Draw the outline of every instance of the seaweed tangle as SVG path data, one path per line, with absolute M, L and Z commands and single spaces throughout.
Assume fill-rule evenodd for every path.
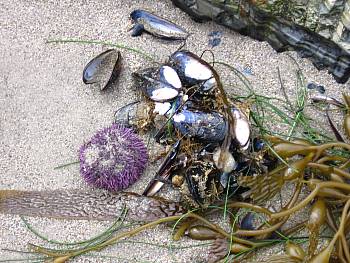
M 191 16 L 197 22 L 211 21 L 212 20 L 231 29 L 260 41 L 266 41 L 278 52 L 282 52 L 290 50 L 295 50 L 302 57 L 309 58 L 318 70 L 328 69 L 338 83 L 346 83 L 350 76 L 350 54 L 345 50 L 334 42 L 302 26 L 293 23 L 280 17 L 276 17 L 260 9 L 251 1 L 246 0 L 240 1 L 240 4 L 236 4 L 231 1 L 196 0 L 197 1 L 181 0 L 172 0 L 173 3 Z

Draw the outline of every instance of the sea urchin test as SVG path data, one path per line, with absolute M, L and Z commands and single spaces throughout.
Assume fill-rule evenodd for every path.
M 116 191 L 124 189 L 128 187 L 135 182 L 141 175 L 145 168 L 147 161 L 147 150 L 143 142 L 137 135 L 133 133 L 132 129 L 126 128 L 117 124 L 115 124 L 110 127 L 105 128 L 97 133 L 86 143 L 80 148 L 80 170 L 81 174 L 87 183 L 96 187 L 106 189 L 112 191 Z

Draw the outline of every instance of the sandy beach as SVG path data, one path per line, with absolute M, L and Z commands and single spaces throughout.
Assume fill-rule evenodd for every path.
M 268 44 L 255 41 L 212 23 L 200 24 L 194 22 L 184 13 L 174 7 L 170 1 L 110 1 L 70 1 L 3 0 L 0 6 L 0 113 L 0 189 L 29 190 L 89 189 L 79 174 L 79 164 L 54 170 L 54 167 L 77 160 L 79 147 L 98 130 L 111 124 L 115 110 L 139 97 L 133 86 L 131 72 L 150 63 L 137 54 L 120 49 L 123 57 L 123 71 L 117 85 L 113 88 L 103 92 L 82 82 L 82 71 L 86 63 L 95 56 L 110 47 L 102 45 L 67 43 L 63 44 L 45 43 L 49 40 L 67 39 L 94 40 L 116 43 L 143 50 L 160 61 L 166 61 L 170 54 L 178 49 L 181 43 L 159 40 L 148 34 L 135 38 L 131 38 L 129 15 L 136 8 L 146 9 L 179 24 L 191 33 L 185 48 L 199 55 L 205 50 L 212 48 L 208 45 L 209 33 L 213 31 L 222 31 L 221 44 L 213 49 L 216 61 L 224 61 L 247 73 L 247 77 L 253 83 L 257 93 L 274 96 L 280 96 L 280 85 L 277 75 L 278 66 L 288 94 L 293 94 L 295 87 L 295 68 L 287 54 L 278 54 Z M 104 255 L 114 255 L 113 259 L 102 257 L 82 257 L 71 262 L 206 262 L 208 246 L 171 250 L 144 244 L 125 244 L 117 245 L 101 252 Z M 111 222 L 59 220 L 27 217 L 28 221 L 40 232 L 53 239 L 65 241 L 82 240 L 98 234 L 109 226 Z M 26 229 L 20 217 L 0 214 L 0 260 L 13 259 L 36 256 L 16 254 L 2 249 L 27 250 L 27 243 L 44 244 Z M 343 91 L 349 91 L 350 84 L 340 85 L 325 71 L 317 71 L 308 60 L 299 58 L 294 52 L 288 52 L 296 59 L 307 79 L 324 86 L 327 94 L 340 99 Z M 164 244 L 171 244 L 171 228 L 161 225 L 130 240 Z M 128 190 L 141 193 L 154 173 L 157 164 L 149 166 L 139 181 Z M 228 90 L 239 94 L 244 87 L 236 80 L 230 81 L 230 73 L 223 68 L 218 68 L 219 74 L 231 84 Z M 199 244 L 185 238 L 172 245 L 176 246 Z M 161 195 L 168 196 L 171 191 L 170 187 L 164 187 Z

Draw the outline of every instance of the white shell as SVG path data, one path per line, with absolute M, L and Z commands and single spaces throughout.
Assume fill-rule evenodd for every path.
M 214 77 L 213 77 L 209 79 L 203 83 L 201 89 L 205 91 L 207 91 L 213 89 L 216 85 L 216 81 Z
M 182 85 L 179 77 L 176 71 L 172 68 L 168 66 L 162 66 L 161 69 L 163 70 L 163 74 L 166 81 L 175 88 L 177 89 L 181 89 Z
M 174 98 L 178 95 L 178 91 L 174 89 L 166 87 L 162 88 L 160 88 L 152 91 L 152 94 L 150 98 L 155 101 L 162 101 L 169 100 Z
M 185 121 L 186 118 L 184 114 L 180 113 L 181 114 L 175 114 L 173 117 L 174 122 L 180 122 Z
M 243 149 L 247 149 L 249 145 L 250 132 L 250 128 L 249 123 L 244 115 L 237 109 L 236 108 L 233 112 L 234 115 L 236 119 L 235 130 L 236 139 L 238 142 L 243 148 Z
M 153 111 L 154 113 L 158 113 L 160 115 L 164 115 L 168 112 L 171 107 L 171 104 L 169 102 L 159 103 L 161 102 L 156 102 L 155 105 L 155 107 Z
M 199 80 L 206 80 L 211 78 L 212 76 L 212 71 L 206 66 L 202 64 L 198 61 L 194 59 L 191 59 L 190 63 L 185 67 L 185 75 L 188 77 Z
M 232 172 L 237 166 L 237 163 L 234 158 L 230 152 L 225 152 L 223 158 L 224 163 L 224 167 L 222 169 L 223 172 L 228 173 Z M 216 166 L 218 167 L 218 164 L 221 152 L 221 148 L 217 148 L 213 156 L 213 160 Z

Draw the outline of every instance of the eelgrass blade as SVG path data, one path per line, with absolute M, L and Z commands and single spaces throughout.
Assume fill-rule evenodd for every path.
M 45 241 L 52 244 L 68 246 L 75 246 L 90 243 L 99 239 L 105 235 L 112 232 L 112 233 L 116 231 L 121 225 L 125 218 L 127 211 L 128 210 L 124 209 L 121 215 L 117 218 L 113 224 L 101 233 L 87 240 L 72 242 L 64 242 L 51 239 L 47 237 L 40 233 L 35 229 L 33 227 L 23 216 L 20 217 L 23 222 L 28 230 L 34 234 L 36 236 L 44 241 Z
M 88 44 L 103 45 L 110 46 L 116 48 L 128 50 L 128 51 L 136 53 L 142 56 L 152 62 L 158 63 L 155 59 L 155 58 L 149 55 L 144 51 L 139 49 L 133 48 L 123 44 L 116 43 L 105 41 L 89 40 L 69 39 L 55 39 L 53 40 L 47 40 L 46 42 L 47 44 L 52 43 L 71 43 Z

